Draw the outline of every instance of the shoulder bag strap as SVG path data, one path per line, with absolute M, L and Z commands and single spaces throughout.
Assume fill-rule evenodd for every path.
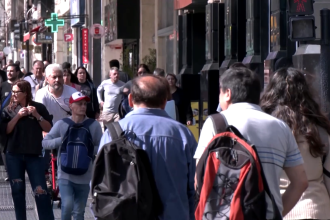
M 56 99 L 57 98 L 52 97 L 54 96 L 50 94 L 50 95 L 55 102 L 59 105 L 59 107 L 69 115 L 71 116 L 72 115 L 71 111 L 68 111 L 64 109 Z
M 122 135 L 123 131 L 118 122 L 112 122 L 114 123 L 110 123 L 108 127 L 107 127 L 112 140 L 114 140 L 119 139 Z

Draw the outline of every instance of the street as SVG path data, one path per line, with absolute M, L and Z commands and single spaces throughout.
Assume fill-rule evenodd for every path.
M 15 216 L 13 200 L 12 199 L 10 184 L 4 180 L 6 176 L 4 169 L 4 166 L 0 166 L 0 220 L 16 220 Z M 27 220 L 39 220 L 36 207 L 35 202 L 32 191 L 27 174 L 25 175 L 26 187 L 26 204 Z M 89 197 L 85 211 L 85 220 L 94 220 L 93 216 L 89 208 L 89 205 L 91 201 Z M 54 204 L 53 209 L 54 215 L 56 220 L 61 220 L 61 209 L 57 208 L 57 204 Z

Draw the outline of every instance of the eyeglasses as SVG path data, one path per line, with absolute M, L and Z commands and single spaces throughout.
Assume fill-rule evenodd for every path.
M 14 94 L 19 94 L 20 92 L 24 93 L 21 91 L 12 91 L 12 94 L 16 95 Z
M 138 75 L 142 75 L 147 74 L 147 72 L 138 72 Z

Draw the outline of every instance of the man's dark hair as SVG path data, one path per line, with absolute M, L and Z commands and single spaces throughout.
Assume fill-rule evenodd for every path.
M 222 92 L 224 92 L 228 89 L 232 90 L 231 91 L 231 103 L 247 102 L 253 104 L 259 104 L 261 88 L 259 78 L 254 72 L 247 68 L 231 68 L 225 71 L 220 78 L 220 87 Z
M 117 67 L 119 69 L 120 68 L 120 64 L 118 60 L 116 59 L 112 59 L 114 60 L 109 61 L 110 68 L 115 67 Z
M 168 83 L 166 79 L 163 77 L 152 75 L 148 75 L 144 76 L 138 77 L 132 80 L 131 91 L 132 96 L 134 104 L 145 104 L 147 107 L 152 108 L 158 108 L 162 106 L 167 100 L 170 93 L 170 88 Z M 149 78 L 147 77 L 154 78 L 154 80 L 150 80 L 150 81 L 146 78 Z
M 278 59 L 277 59 L 274 65 L 274 71 L 277 71 L 282 68 L 286 68 L 293 67 L 292 59 L 286 58 L 287 57 L 282 57 Z
M 248 68 L 246 65 L 241 62 L 236 62 L 232 64 L 228 67 L 231 68 Z
M 165 73 L 164 69 L 158 68 L 155 69 L 153 74 L 156 75 L 160 76 L 165 77 Z
M 20 66 L 20 61 L 15 61 L 15 64 L 19 66 Z
M 20 71 L 20 67 L 16 64 L 9 64 L 7 67 L 7 68 L 12 66 L 13 67 L 14 67 L 16 72 L 19 71 Z
M 62 69 L 70 69 L 71 68 L 71 64 L 68 62 L 64 62 L 62 65 Z

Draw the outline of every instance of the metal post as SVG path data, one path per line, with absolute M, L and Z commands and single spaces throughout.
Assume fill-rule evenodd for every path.
M 29 40 L 28 40 L 24 43 L 26 43 L 26 53 L 24 55 L 24 67 L 28 73 L 30 70 L 30 61 L 29 44 Z M 24 11 L 25 21 L 27 25 L 27 31 L 29 31 L 29 27 L 27 21 L 28 19 L 27 18 L 28 6 L 29 0 L 25 0 L 24 3 Z M 22 46 L 24 44 L 23 42 Z
M 329 104 L 330 100 L 330 64 L 329 60 L 330 54 L 330 10 L 328 9 L 323 9 L 320 11 L 321 21 L 321 50 L 320 59 L 321 81 L 321 92 L 322 98 L 321 96 L 323 110 L 327 113 L 328 117 L 330 116 L 329 112 L 330 108 Z

